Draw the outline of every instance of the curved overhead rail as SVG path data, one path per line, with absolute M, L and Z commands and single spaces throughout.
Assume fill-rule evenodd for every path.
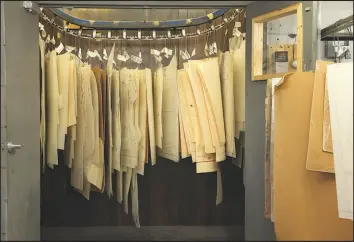
M 192 32 L 183 34 L 176 32 L 176 30 L 182 30 L 180 29 L 174 29 L 174 33 L 169 36 L 165 34 L 161 34 L 157 35 L 152 32 L 152 36 L 148 34 L 149 35 L 140 36 L 140 39 L 152 40 L 157 39 L 163 40 L 164 39 L 176 39 L 188 37 L 193 37 L 206 34 L 212 33 L 230 23 L 241 13 L 245 10 L 241 9 L 240 11 L 236 10 L 231 16 L 224 18 L 222 22 L 216 25 L 212 29 L 212 27 L 201 30 L 199 30 L 197 26 L 196 32 Z M 69 29 L 55 23 L 55 16 L 50 18 L 43 12 L 40 15 L 41 19 L 49 23 L 55 27 L 60 31 L 63 31 L 70 35 L 79 37 L 84 38 L 105 39 L 109 39 L 116 40 L 123 39 L 134 40 L 139 39 L 139 32 L 137 36 L 127 36 L 124 39 L 124 35 L 122 36 L 116 36 L 105 34 L 101 34 L 98 36 L 94 37 L 94 32 L 92 34 L 84 33 L 82 32 L 83 28 L 77 29 Z M 89 29 L 94 31 L 95 29 Z
M 321 30 L 321 40 L 334 40 L 332 39 L 339 40 L 353 40 L 353 34 L 348 31 L 350 33 L 346 34 L 344 33 L 340 33 L 338 32 L 346 29 L 348 29 L 353 26 L 353 15 L 352 15 L 342 19 L 338 20 L 338 21 L 331 25 Z
M 69 14 L 58 8 L 49 8 L 53 13 L 64 20 L 70 23 L 78 26 L 87 28 L 92 29 L 101 29 L 114 30 L 125 29 L 127 30 L 160 29 L 177 28 L 195 26 L 207 23 L 219 17 L 224 15 L 229 9 L 218 9 L 206 15 L 200 17 L 194 18 L 173 20 L 163 21 L 111 21 L 89 20 L 81 19 L 73 16 Z

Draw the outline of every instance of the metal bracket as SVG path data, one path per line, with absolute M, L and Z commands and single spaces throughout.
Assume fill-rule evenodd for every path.
M 41 10 L 38 5 L 38 4 L 32 1 L 23 1 L 23 8 L 28 12 L 32 14 L 38 14 L 42 11 Z

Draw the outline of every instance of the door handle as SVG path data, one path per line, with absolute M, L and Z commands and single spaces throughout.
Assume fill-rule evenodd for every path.
M 14 154 L 16 150 L 21 148 L 23 147 L 22 143 L 21 145 L 13 144 L 12 141 L 9 141 L 7 145 L 7 147 L 8 153 L 13 154 Z

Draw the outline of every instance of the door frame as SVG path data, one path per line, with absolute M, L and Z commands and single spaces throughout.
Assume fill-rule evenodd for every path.
M 264 102 L 266 82 L 252 82 L 252 73 L 250 69 L 252 52 L 251 48 L 252 44 L 252 18 L 283 7 L 296 3 L 302 2 L 304 11 L 307 5 L 312 7 L 312 15 L 310 18 L 304 15 L 304 45 L 303 55 L 304 71 L 308 71 L 314 68 L 316 52 L 317 34 L 316 30 L 317 10 L 314 6 L 315 1 L 271 1 L 264 2 L 256 1 L 216 1 L 212 2 L 198 1 L 188 1 L 184 2 L 178 1 L 149 1 L 150 7 L 180 8 L 186 5 L 194 8 L 241 7 L 245 7 L 247 16 L 246 19 L 246 68 L 245 72 L 246 76 L 246 142 L 245 146 L 250 148 L 245 148 L 246 154 L 244 171 L 245 199 L 246 206 L 245 213 L 245 239 L 248 240 L 254 239 L 258 240 L 269 239 L 274 239 L 274 229 L 271 223 L 264 218 L 264 155 L 265 133 Z M 8 67 L 5 65 L 6 57 L 6 52 L 3 52 L 3 30 L 14 26 L 1 20 L 1 39 L 2 43 L 1 68 L 1 136 L 2 144 L 6 137 L 6 100 L 4 101 L 6 94 L 6 71 Z M 82 1 L 78 2 L 72 1 L 38 1 L 32 3 L 47 7 L 52 6 L 71 7 L 84 4 L 87 8 L 97 6 L 105 7 L 110 1 Z M 119 1 L 114 3 L 117 8 L 127 8 L 128 3 L 132 4 L 136 7 L 141 7 L 146 6 L 146 2 L 138 1 Z M 2 148 L 1 158 L 2 170 L 1 193 L 6 192 L 6 178 L 3 182 L 3 167 L 6 168 L 7 160 L 3 155 L 5 151 Z M 2 219 L 6 220 L 3 209 L 6 208 L 1 198 Z M 37 31 L 38 25 L 33 25 L 33 31 Z M 313 20 L 306 22 L 305 18 Z M 3 220 L 2 223 L 2 235 L 3 233 Z

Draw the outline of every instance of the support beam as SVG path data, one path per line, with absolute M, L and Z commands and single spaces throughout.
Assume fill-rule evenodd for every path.
M 340 31 L 352 26 L 353 26 L 353 15 L 352 15 L 342 19 L 341 19 L 335 23 L 321 30 L 321 39 L 330 35 L 334 35 Z
M 83 8 L 135 8 L 139 9 L 144 8 L 169 8 L 167 9 L 176 8 L 195 8 L 199 9 L 214 8 L 230 8 L 243 7 L 250 3 L 255 1 L 37 1 L 38 4 L 43 7 L 58 8 L 64 7 Z

